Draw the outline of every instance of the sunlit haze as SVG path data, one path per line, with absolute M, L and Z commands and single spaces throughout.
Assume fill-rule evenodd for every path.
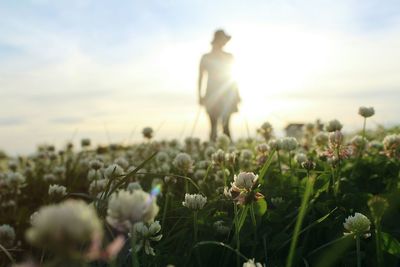
M 210 43 L 214 30 L 222 28 L 233 37 L 225 49 L 235 56 L 233 76 L 238 82 L 242 100 L 239 110 L 232 118 L 232 133 L 234 138 L 245 137 L 249 126 L 251 134 L 264 121 L 270 121 L 279 134 L 288 123 L 313 121 L 318 118 L 324 121 L 336 118 L 343 122 L 345 131 L 351 131 L 362 126 L 362 118 L 356 114 L 359 106 L 374 106 L 376 113 L 368 127 L 398 124 L 400 92 L 400 2 L 371 0 L 361 1 L 217 1 L 104 1 L 90 0 L 48 1 L 44 0 L 10 1 L 0 2 L 0 148 L 12 154 L 32 152 L 36 145 L 44 142 L 62 146 L 68 141 L 79 142 L 80 138 L 90 137 L 95 144 L 141 140 L 141 129 L 146 126 L 154 127 L 157 138 L 182 138 L 191 134 L 197 112 L 201 112 L 194 135 L 207 139 L 209 127 L 205 111 L 199 109 L 196 89 L 200 56 L 210 50 Z

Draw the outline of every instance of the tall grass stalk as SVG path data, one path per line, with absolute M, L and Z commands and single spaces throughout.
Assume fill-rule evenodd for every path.
M 361 258 L 360 243 L 360 237 L 358 234 L 356 237 L 356 243 L 357 259 L 357 267 L 361 267 Z
M 314 177 L 310 177 L 309 172 L 307 175 L 307 181 L 305 190 L 300 208 L 292 238 L 289 253 L 286 264 L 286 267 L 292 267 L 293 265 L 293 260 L 297 243 L 301 228 L 303 220 L 305 216 L 307 210 L 307 206 L 309 199 L 311 195 L 314 182 Z
M 131 248 L 132 266 L 134 267 L 138 267 L 140 266 L 137 253 L 136 250 L 136 236 L 134 228 L 134 224 L 131 228 Z

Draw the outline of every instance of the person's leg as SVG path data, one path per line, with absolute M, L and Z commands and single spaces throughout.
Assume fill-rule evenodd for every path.
M 231 114 L 227 114 L 222 117 L 223 131 L 224 134 L 231 138 L 229 126 Z
M 215 141 L 217 136 L 217 122 L 218 120 L 216 116 L 213 115 L 215 114 L 208 113 L 209 116 L 211 129 L 210 130 L 210 139 L 211 141 Z

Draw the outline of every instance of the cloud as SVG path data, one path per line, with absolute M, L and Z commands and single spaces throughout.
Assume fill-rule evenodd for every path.
M 0 126 L 16 126 L 25 124 L 27 122 L 25 118 L 19 117 L 0 117 Z

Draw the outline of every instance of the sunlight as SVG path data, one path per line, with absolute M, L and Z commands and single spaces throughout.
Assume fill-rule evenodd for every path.
M 327 37 L 300 31 L 295 28 L 282 27 L 278 28 L 268 27 L 258 27 L 251 26 L 252 30 L 251 32 L 242 28 L 232 33 L 233 37 L 229 50 L 235 55 L 235 64 L 233 70 L 233 76 L 238 82 L 245 110 L 251 114 L 256 114 L 260 112 L 259 105 L 264 103 L 262 111 L 264 115 L 283 107 L 275 103 L 268 102 L 272 98 L 284 99 L 289 97 L 293 94 L 304 93 L 307 91 L 307 87 L 316 82 L 317 76 L 325 71 L 331 62 L 332 52 Z M 257 36 L 253 36 L 254 32 L 258 32 Z M 284 108 L 291 108 L 289 105 Z

